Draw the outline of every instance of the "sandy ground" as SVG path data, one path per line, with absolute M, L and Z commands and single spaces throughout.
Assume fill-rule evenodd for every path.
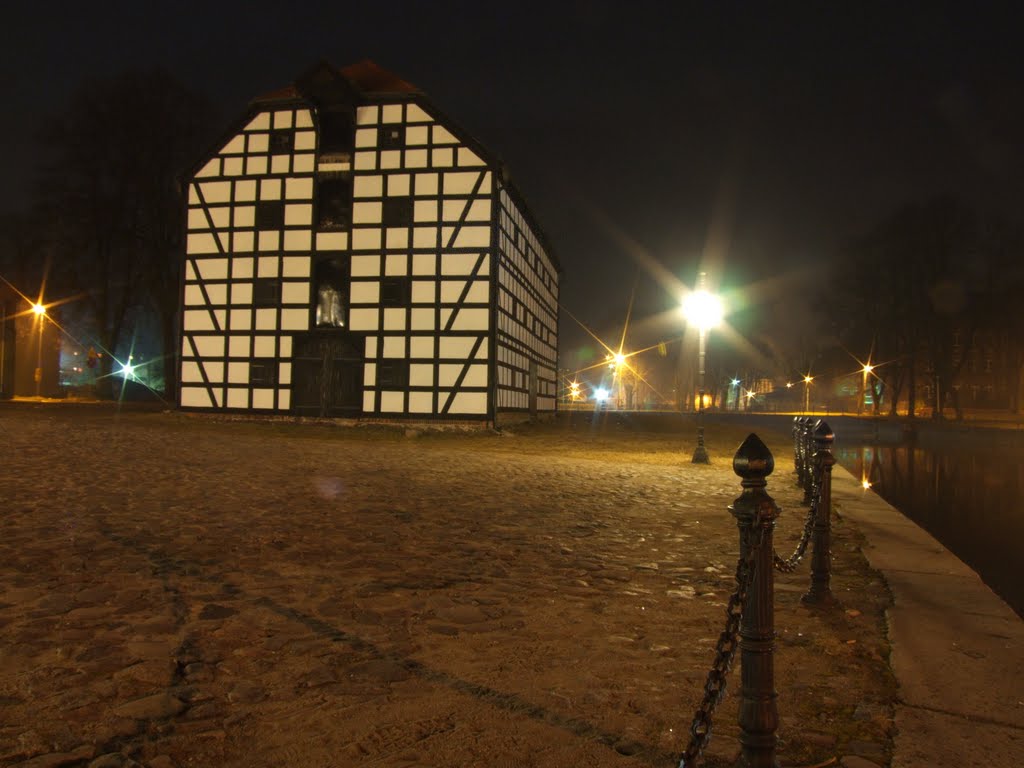
M 710 466 L 691 465 L 692 438 L 591 425 L 584 413 L 553 425 L 513 427 L 501 435 L 227 421 L 175 413 L 144 412 L 116 415 L 107 407 L 1 405 L 0 530 L 0 765 L 171 768 L 175 766 L 474 766 L 529 767 L 675 766 L 702 689 L 733 582 L 739 535 L 727 507 L 741 490 L 730 459 L 746 431 L 709 425 Z M 883 766 L 889 760 L 893 682 L 885 661 L 885 584 L 864 563 L 857 531 L 839 522 L 835 532 L 833 588 L 843 603 L 831 611 L 811 610 L 798 603 L 809 582 L 808 557 L 798 574 L 777 576 L 779 752 L 783 765 L 812 765 L 855 753 Z M 782 554 L 791 552 L 806 513 L 794 482 L 789 435 L 761 434 L 778 459 L 767 489 L 783 508 L 775 543 Z M 724 765 L 735 755 L 737 668 L 718 716 L 707 765 Z

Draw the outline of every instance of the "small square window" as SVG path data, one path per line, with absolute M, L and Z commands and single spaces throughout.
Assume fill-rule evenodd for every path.
M 269 150 L 270 154 L 288 154 L 293 151 L 294 143 L 294 132 L 290 130 L 273 130 L 269 136 Z
M 257 307 L 265 307 L 278 306 L 280 302 L 281 290 L 280 280 L 273 278 L 260 278 L 255 280 L 253 287 L 253 304 Z
M 250 383 L 254 386 L 276 386 L 277 382 L 277 361 L 273 358 L 261 358 L 252 360 L 250 364 Z
M 378 387 L 384 389 L 393 389 L 404 388 L 408 386 L 409 376 L 409 362 L 406 360 L 385 360 L 378 363 L 377 368 L 377 379 Z
M 257 229 L 262 230 L 278 230 L 284 227 L 284 203 L 280 200 L 264 200 L 257 202 L 255 213 L 255 224 Z
M 384 125 L 379 128 L 379 139 L 378 144 L 380 148 L 384 150 L 393 149 L 399 149 L 403 147 L 405 142 L 405 134 L 404 125 Z
M 350 177 L 340 176 L 328 176 L 318 180 L 316 193 L 317 223 L 318 229 L 325 231 L 343 230 L 351 227 L 352 211 L 352 182 Z
M 384 227 L 406 227 L 412 225 L 413 213 L 413 209 L 412 198 L 408 196 L 398 196 L 394 197 L 388 197 L 383 200 L 382 211 L 382 222 Z
M 380 291 L 380 301 L 383 306 L 388 306 L 392 307 L 401 306 L 407 306 L 411 301 L 411 280 L 407 277 L 387 277 L 382 280 Z

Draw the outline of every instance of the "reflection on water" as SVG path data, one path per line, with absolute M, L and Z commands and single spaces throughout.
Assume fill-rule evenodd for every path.
M 985 582 L 1007 602 L 1016 613 L 1024 618 L 1024 577 L 1020 564 L 1024 550 L 1024 464 L 1013 461 L 1005 455 L 987 454 L 962 449 L 944 450 L 940 453 L 913 445 L 880 445 L 849 447 L 837 445 L 835 453 L 839 463 L 858 478 L 868 481 L 875 492 L 931 534 L 979 574 Z

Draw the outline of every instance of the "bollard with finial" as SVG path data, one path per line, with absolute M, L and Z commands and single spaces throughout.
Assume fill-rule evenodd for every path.
M 832 468 L 836 462 L 832 450 L 835 435 L 827 423 L 822 419 L 816 426 L 814 432 L 815 451 L 814 456 L 815 474 L 818 479 L 816 498 L 812 503 L 816 504 L 812 532 L 811 585 L 808 592 L 801 598 L 802 602 L 825 606 L 835 605 L 838 601 L 830 590 L 831 540 L 831 480 Z
M 741 687 L 739 705 L 740 751 L 736 766 L 744 768 L 779 768 L 775 756 L 778 722 L 774 673 L 773 529 L 780 510 L 765 490 L 767 476 L 774 470 L 774 459 L 766 445 L 754 434 L 750 434 L 738 449 L 733 461 L 734 472 L 741 478 L 742 493 L 729 508 L 736 519 L 740 533 L 740 555 L 744 560 L 751 557 L 754 575 L 740 621 Z

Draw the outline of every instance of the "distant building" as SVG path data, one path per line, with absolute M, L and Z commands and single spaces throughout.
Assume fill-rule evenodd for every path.
M 185 409 L 378 418 L 497 420 L 509 414 L 553 412 L 556 406 L 559 264 L 525 203 L 505 177 L 501 163 L 437 109 L 418 89 L 368 61 L 340 69 L 320 63 L 288 87 L 259 98 L 189 180 L 181 337 L 179 405 Z

